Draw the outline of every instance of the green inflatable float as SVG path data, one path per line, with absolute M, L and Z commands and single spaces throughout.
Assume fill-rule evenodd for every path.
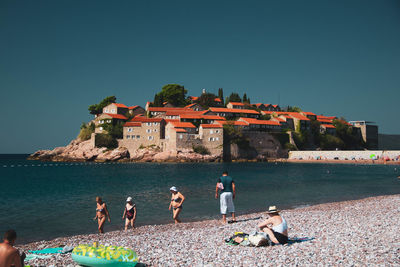
M 133 250 L 122 247 L 114 246 L 107 246 L 99 245 L 98 247 L 96 243 L 93 246 L 89 245 L 84 245 L 82 244 L 74 248 L 72 252 L 72 259 L 80 265 L 95 267 L 100 266 L 104 267 L 123 266 L 134 266 L 138 263 L 138 258 L 137 254 Z

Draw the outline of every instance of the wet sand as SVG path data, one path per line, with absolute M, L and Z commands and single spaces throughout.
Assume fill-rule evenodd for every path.
M 269 247 L 245 247 L 228 245 L 223 241 L 236 231 L 253 232 L 257 224 L 268 216 L 264 213 L 257 213 L 239 216 L 236 224 L 222 225 L 218 220 L 211 220 L 173 225 L 153 225 L 143 226 L 127 232 L 119 231 L 109 232 L 101 235 L 93 234 L 58 238 L 54 240 L 37 242 L 20 246 L 21 249 L 39 249 L 64 245 L 75 246 L 79 244 L 98 242 L 102 244 L 124 246 L 134 249 L 139 255 L 141 264 L 152 266 L 266 266 L 270 265 L 283 266 L 365 266 L 369 265 L 378 266 L 400 266 L 400 195 L 374 197 L 358 200 L 330 203 L 282 211 L 282 215 L 287 219 L 289 227 L 289 237 L 306 237 L 316 239 L 284 246 L 280 245 Z M 55 255 L 51 259 L 33 260 L 28 263 L 32 265 L 76 266 L 72 259 L 71 254 Z

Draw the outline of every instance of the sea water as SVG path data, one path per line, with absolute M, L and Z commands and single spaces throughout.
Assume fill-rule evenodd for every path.
M 105 231 L 122 229 L 124 224 L 122 218 L 126 197 L 132 196 L 137 206 L 137 225 L 172 223 L 172 215 L 168 208 L 171 195 L 168 188 L 175 185 L 186 198 L 181 215 L 182 222 L 219 218 L 219 202 L 215 198 L 215 187 L 218 177 L 226 169 L 235 181 L 237 192 L 235 202 L 237 215 L 266 210 L 268 205 L 275 205 L 281 208 L 292 208 L 321 203 L 400 193 L 399 166 L 390 165 L 318 164 L 266 163 L 111 163 L 44 162 L 25 160 L 26 155 L 1 155 L 0 160 L 0 234 L 10 228 L 17 230 L 19 242 L 26 242 L 78 234 L 97 232 L 97 224 L 94 220 L 96 207 L 95 196 L 101 196 L 108 206 L 111 217 L 111 223 L 106 222 Z

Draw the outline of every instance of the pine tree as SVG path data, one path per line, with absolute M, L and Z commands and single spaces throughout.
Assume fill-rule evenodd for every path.
M 224 105 L 224 99 L 223 92 L 223 88 L 219 88 L 218 91 L 218 97 L 221 101 L 221 104 Z
M 247 103 L 248 102 L 247 95 L 248 94 L 244 93 L 243 98 L 243 103 Z

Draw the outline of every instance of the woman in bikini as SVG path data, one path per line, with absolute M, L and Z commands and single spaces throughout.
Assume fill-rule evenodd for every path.
M 96 215 L 94 219 L 95 221 L 97 218 L 98 222 L 98 227 L 99 233 L 104 233 L 104 229 L 103 228 L 107 217 L 109 222 L 111 222 L 111 219 L 107 208 L 106 203 L 103 202 L 101 197 L 96 197 L 97 206 L 96 211 Z
M 283 217 L 279 214 L 280 210 L 277 210 L 276 206 L 270 206 L 268 212 L 267 212 L 270 217 L 266 220 L 258 225 L 258 226 L 263 232 L 267 233 L 269 238 L 273 243 L 278 244 L 284 244 L 288 243 L 288 228 L 287 223 L 284 217 Z
M 130 223 L 131 226 L 133 230 L 135 227 L 134 225 L 136 217 L 136 205 L 132 202 L 132 198 L 130 197 L 128 197 L 126 201 L 126 204 L 122 218 L 123 220 L 125 219 L 125 230 L 126 232 Z M 126 217 L 126 219 L 124 218 Z
M 169 210 L 173 209 L 173 218 L 176 224 L 181 222 L 178 217 L 182 209 L 182 205 L 185 199 L 185 197 L 179 192 L 175 186 L 174 186 L 170 188 L 170 191 L 172 195 L 171 197 L 171 201 L 169 206 Z

